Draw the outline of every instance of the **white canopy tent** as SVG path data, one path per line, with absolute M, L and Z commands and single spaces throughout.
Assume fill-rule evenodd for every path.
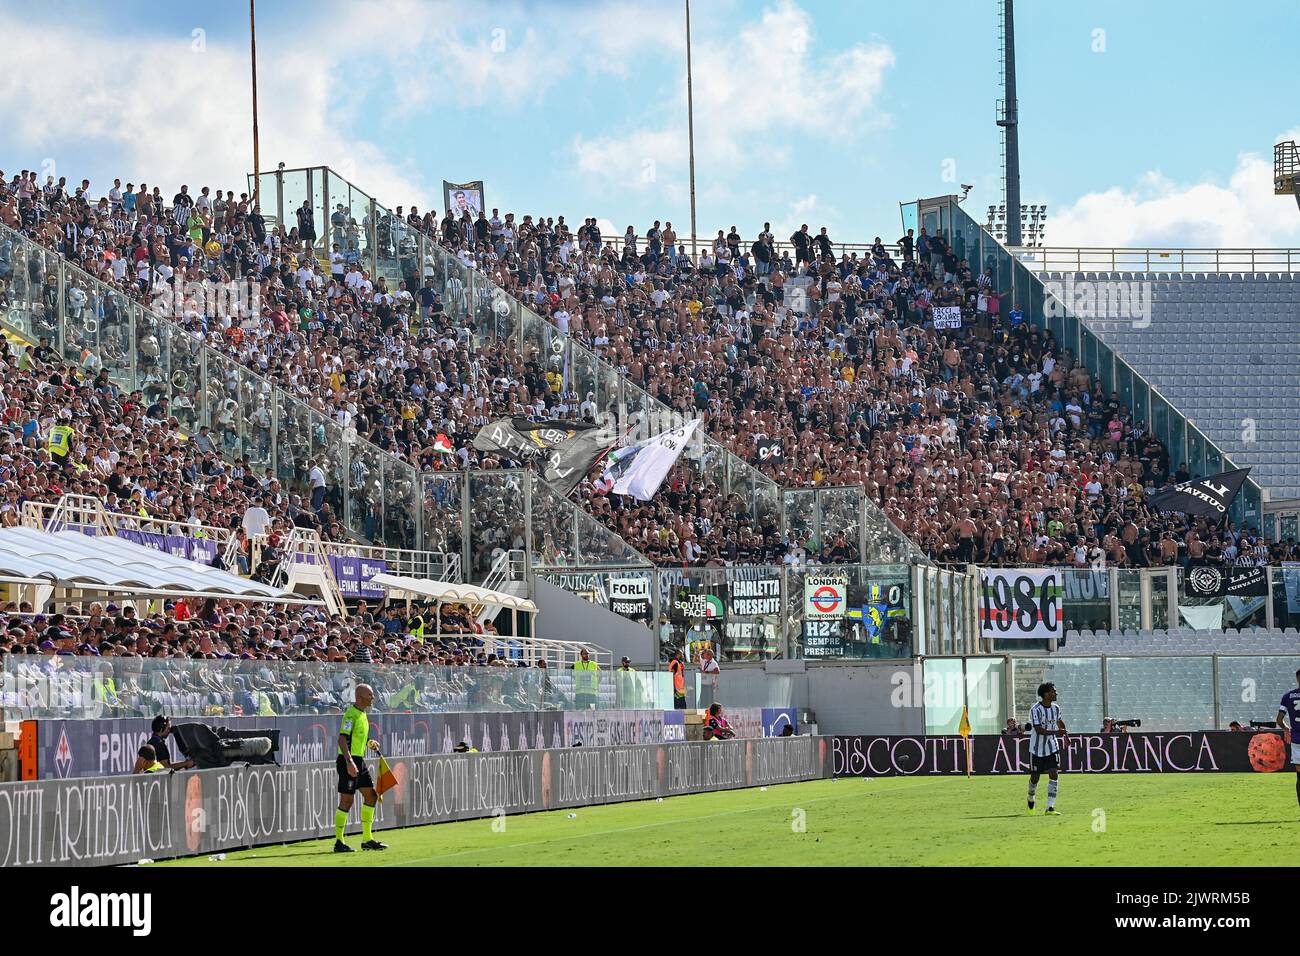
M 261 601 L 286 604 L 312 603 L 283 590 L 111 535 L 91 535 L 69 530 L 49 532 L 27 527 L 0 528 L 0 582 L 38 588 L 37 604 L 48 600 L 55 589 L 103 592 L 141 598 L 160 597 L 166 598 L 189 597 Z
M 441 627 L 441 605 L 448 603 L 464 604 L 471 607 L 497 607 L 512 610 L 512 636 L 485 635 L 483 639 L 489 650 L 503 655 L 516 650 L 530 665 L 543 658 L 551 665 L 567 666 L 578 660 L 584 648 L 590 656 L 607 669 L 612 665 L 612 654 L 608 649 L 588 642 L 551 640 L 518 636 L 517 612 L 537 614 L 538 607 L 532 600 L 508 593 L 471 585 L 421 578 L 406 577 L 384 573 L 370 579 L 371 584 L 383 588 L 389 598 L 428 601 L 437 604 L 437 632 Z
M 494 606 L 529 613 L 537 613 L 537 606 L 533 601 L 504 592 L 471 585 L 425 578 L 406 577 L 385 573 L 373 575 L 369 582 L 373 586 L 382 587 L 391 598 L 431 601 L 437 604 L 455 603 L 470 606 Z
M 441 633 L 441 605 L 446 604 L 462 604 L 472 607 L 497 607 L 510 610 L 512 614 L 512 633 L 518 634 L 518 612 L 535 614 L 539 608 L 532 600 L 508 593 L 471 585 L 421 578 L 414 578 L 382 573 L 370 578 L 370 584 L 383 588 L 389 599 L 432 601 L 437 607 L 435 632 Z M 504 654 L 508 648 L 518 650 L 529 664 L 543 658 L 553 664 L 570 664 L 578 658 L 584 647 L 593 659 L 603 659 L 607 668 L 611 654 L 607 649 L 590 643 L 547 640 L 514 636 L 497 636 L 485 635 L 483 639 L 492 651 Z

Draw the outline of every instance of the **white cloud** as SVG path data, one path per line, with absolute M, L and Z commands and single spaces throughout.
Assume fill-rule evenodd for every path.
M 632 61 L 643 52 L 682 46 L 681 25 L 668 16 L 648 15 L 644 5 L 627 0 L 608 0 L 583 6 L 507 3 L 469 7 L 444 0 L 366 0 L 353 15 L 376 35 L 391 38 L 382 51 L 392 80 L 391 104 L 399 116 L 432 106 L 477 107 L 487 105 L 508 111 L 538 105 L 556 88 L 562 91 L 583 78 L 629 75 Z
M 772 232 L 778 241 L 783 241 L 805 223 L 809 224 L 811 232 L 815 235 L 821 226 L 837 219 L 837 211 L 820 203 L 818 195 L 808 194 L 789 203 L 785 214 L 774 223 Z M 832 240 L 851 241 L 862 241 L 856 237 L 840 237 L 830 232 Z
M 785 141 L 801 136 L 840 140 L 858 135 L 865 129 L 888 121 L 877 105 L 887 72 L 896 63 L 892 50 L 880 40 L 861 43 L 830 57 L 815 54 L 811 16 L 790 0 L 780 0 L 763 11 L 759 20 L 730 35 L 713 39 L 693 38 L 694 109 L 697 163 L 710 170 L 712 178 L 760 165 L 782 165 L 790 153 Z M 598 176 L 617 189 L 653 190 L 671 200 L 682 191 L 687 167 L 686 93 L 683 64 L 681 80 L 668 105 L 668 118 L 617 134 L 573 138 L 572 149 L 581 170 Z M 648 161 L 658 174 L 649 180 L 642 173 Z
M 1300 244 L 1300 214 L 1290 199 L 1273 195 L 1272 159 L 1253 152 L 1242 152 L 1226 181 L 1209 180 L 1188 184 L 1175 183 L 1158 171 L 1148 171 L 1132 188 L 1117 187 L 1084 195 L 1060 211 L 1049 210 L 1048 245 L 1079 246 L 1271 247 Z M 1279 140 L 1300 138 L 1294 130 L 1281 136 Z
M 114 177 L 160 185 L 165 193 L 186 182 L 194 192 L 203 185 L 243 192 L 252 163 L 251 104 L 246 50 L 208 40 L 205 52 L 193 51 L 189 36 L 117 39 L 76 25 L 47 23 L 34 26 L 9 16 L 0 16 L 0 31 L 8 38 L 7 68 L 0 76 L 0 126 L 8 131 L 5 163 L 39 167 L 48 157 L 69 180 L 91 177 L 94 192 L 106 191 Z M 258 56 L 261 168 L 328 164 L 337 170 L 354 169 L 363 180 L 354 184 L 373 191 L 381 201 L 408 202 L 430 195 L 416 174 L 389 161 L 379 145 L 348 133 L 329 66 L 320 56 L 331 45 L 308 38 L 296 45 L 297 52 Z

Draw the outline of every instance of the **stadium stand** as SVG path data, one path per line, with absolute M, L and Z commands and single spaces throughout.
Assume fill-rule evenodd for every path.
M 1270 630 L 1260 628 L 1233 631 L 1230 636 L 1222 629 L 1203 630 L 1173 629 L 1090 631 L 1068 631 L 1060 647 L 1061 653 L 1086 655 L 1099 654 L 1122 656 L 1130 654 L 1173 656 L 1212 653 L 1271 654 L 1294 654 L 1300 645 L 1300 633 L 1294 628 Z
M 326 504 L 319 514 L 304 506 L 299 496 L 286 493 L 274 476 L 256 474 L 240 461 L 228 468 L 205 433 L 193 441 L 186 440 L 176 419 L 145 400 L 142 392 L 122 393 L 103 372 L 88 377 L 61 363 L 48 346 L 26 346 L 16 355 L 7 339 L 0 339 L 0 419 L 0 527 L 17 526 L 25 502 L 54 502 L 66 494 L 90 495 L 102 500 L 106 509 L 145 519 L 165 533 L 207 536 L 213 528 L 240 530 L 248 508 L 258 506 L 267 510 L 269 547 L 261 559 L 272 566 L 278 559 L 276 544 L 292 526 L 311 527 L 327 536 L 339 533 Z M 48 447 L 48 436 L 55 425 L 72 429 L 68 453 L 61 462 Z M 242 566 L 243 573 L 267 575 L 270 568 Z
M 1202 559 L 1207 528 L 1146 512 L 1141 498 L 1171 478 L 1187 477 L 1142 423 L 1046 333 L 1014 320 L 1014 303 L 939 238 L 921 236 L 913 255 L 896 257 L 877 240 L 869 256 L 833 258 L 827 241 L 793 239 L 794 259 L 767 234 L 745 249 L 737 234 L 721 235 L 695 265 L 663 239 L 609 244 L 590 220 L 572 235 L 559 217 L 461 221 L 415 213 L 390 219 L 378 235 L 396 252 L 414 229 L 432 236 L 668 406 L 707 418 L 709 429 L 743 461 L 754 462 L 759 439 L 779 437 L 788 449 L 783 463 L 761 465 L 777 481 L 815 486 L 856 485 L 935 560 L 958 563 L 1142 566 Z M 125 285 L 124 260 L 136 263 L 139 293 L 188 264 L 187 276 L 202 277 L 199 261 L 219 278 L 257 272 L 270 302 L 257 329 L 208 329 L 208 340 L 424 470 L 517 464 L 482 457 L 468 445 L 477 426 L 499 414 L 590 418 L 593 398 L 565 390 L 562 374 L 454 322 L 433 281 L 418 290 L 420 265 L 409 256 L 392 258 L 412 281 L 367 276 L 344 252 L 326 268 L 313 257 L 294 258 L 298 235 L 247 215 L 233 196 L 204 205 L 154 194 L 78 203 L 34 186 L 34 175 L 10 182 L 6 220 Z M 663 501 L 640 506 L 582 487 L 587 509 L 658 563 L 699 564 L 801 559 L 800 550 L 812 543 L 816 562 L 860 560 L 856 539 L 788 540 L 757 511 L 679 473 Z M 1210 548 L 1252 552 L 1246 560 L 1283 560 L 1291 549 L 1260 541 L 1257 530 L 1233 528 Z M 957 304 L 982 320 L 960 330 L 936 332 L 926 320 L 931 306 Z M 437 433 L 449 436 L 458 450 L 454 459 L 431 448 Z M 136 233 L 140 222 L 171 239 L 150 244 Z M 209 263 L 203 250 L 214 238 L 220 246 Z M 331 238 L 350 242 L 351 222 Z
M 1105 272 L 1072 274 L 1046 273 L 1048 281 L 1088 277 L 1097 284 L 1143 282 L 1152 287 L 1150 324 L 1111 314 L 1105 307 L 1113 304 L 1111 297 L 1098 296 L 1098 315 L 1088 318 L 1088 326 L 1117 351 L 1198 425 L 1240 466 L 1252 467 L 1252 477 L 1279 499 L 1300 498 L 1300 452 L 1293 439 L 1300 398 L 1294 389 L 1297 367 L 1293 357 L 1300 343 L 1300 284 L 1291 273 L 1149 273 Z M 1244 321 L 1250 323 L 1251 335 L 1240 334 Z

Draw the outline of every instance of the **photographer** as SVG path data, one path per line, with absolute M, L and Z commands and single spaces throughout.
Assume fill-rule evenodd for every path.
M 152 734 L 146 745 L 151 747 L 159 764 L 164 768 L 171 770 L 191 769 L 196 765 L 192 759 L 188 759 L 175 763 L 171 762 L 169 749 L 166 739 L 170 734 L 172 729 L 169 718 L 161 714 L 154 717 L 152 723 Z
M 1139 728 L 1142 722 L 1138 719 L 1120 720 L 1113 718 L 1104 718 L 1100 733 L 1127 733 L 1129 728 Z

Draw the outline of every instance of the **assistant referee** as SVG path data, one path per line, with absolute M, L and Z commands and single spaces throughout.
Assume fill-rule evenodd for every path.
M 353 804 L 355 794 L 359 789 L 363 798 L 361 816 L 363 841 L 361 845 L 363 850 L 385 850 L 388 846 L 372 838 L 372 826 L 378 796 L 370 773 L 363 760 L 367 747 L 378 752 L 378 742 L 369 741 L 369 724 L 366 712 L 374 701 L 374 690 L 368 685 L 363 683 L 356 685 L 354 703 L 344 713 L 338 738 L 338 755 L 336 761 L 339 801 L 335 817 L 336 842 L 334 846 L 334 853 L 355 852 L 343 840 L 349 812 Z

